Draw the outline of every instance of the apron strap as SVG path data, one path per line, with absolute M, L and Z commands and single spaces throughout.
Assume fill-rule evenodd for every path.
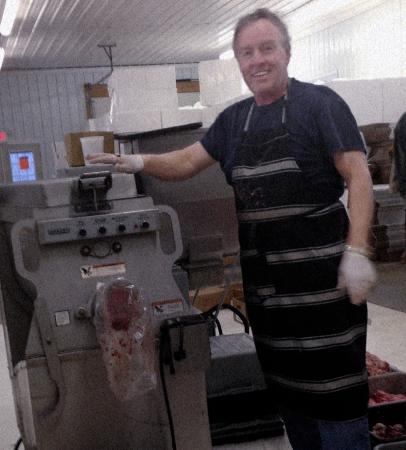
M 286 107 L 288 99 L 288 94 L 290 86 L 290 77 L 288 80 L 288 85 L 287 90 L 284 96 L 284 99 L 282 113 L 282 120 L 281 120 L 283 127 L 286 123 Z M 254 109 L 255 103 L 255 99 L 250 106 L 245 122 L 243 131 L 246 133 L 248 131 L 251 118 Z
M 250 108 L 245 122 L 243 131 L 246 133 L 247 132 L 248 132 L 249 125 L 253 111 L 255 103 L 255 99 L 250 106 Z

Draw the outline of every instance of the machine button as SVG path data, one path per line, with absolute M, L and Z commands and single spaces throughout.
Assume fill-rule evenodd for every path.
M 91 253 L 91 248 L 88 246 L 82 246 L 80 250 L 80 253 L 81 255 L 86 257 L 90 255 Z
M 98 231 L 99 231 L 100 234 L 105 234 L 107 230 L 106 229 L 103 225 L 102 227 L 100 227 Z
M 83 229 L 83 228 L 79 230 L 79 234 L 81 237 L 85 237 L 87 234 L 87 233 L 86 229 Z
M 144 229 L 148 229 L 150 226 L 149 222 L 145 221 L 143 223 L 142 221 L 141 227 Z
M 118 253 L 121 252 L 122 248 L 122 247 L 121 243 L 118 242 L 114 242 L 112 245 L 112 250 L 114 253 Z
M 127 231 L 126 230 L 126 226 L 124 224 L 120 224 L 118 227 L 118 231 L 121 232 Z

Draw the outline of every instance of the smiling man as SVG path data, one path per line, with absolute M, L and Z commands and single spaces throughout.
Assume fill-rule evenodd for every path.
M 370 448 L 367 417 L 368 388 L 365 364 L 367 310 L 365 298 L 375 281 L 375 270 L 368 258 L 368 234 L 373 208 L 372 184 L 367 166 L 364 146 L 353 115 L 343 100 L 327 87 L 304 83 L 287 76 L 291 50 L 288 30 L 278 16 L 265 9 L 260 9 L 240 19 L 235 30 L 233 46 L 242 74 L 254 96 L 226 108 L 200 141 L 184 149 L 160 155 L 97 155 L 88 157 L 92 163 L 115 163 L 118 170 L 128 172 L 143 171 L 164 180 L 179 180 L 191 177 L 218 161 L 235 194 L 245 299 L 259 359 L 268 385 L 279 403 L 293 450 L 366 450 Z M 350 221 L 339 198 L 343 193 L 345 180 L 349 193 Z
M 244 80 L 254 95 L 257 105 L 265 105 L 273 102 L 285 94 L 287 87 L 287 83 L 288 77 L 287 68 L 290 58 L 290 45 L 289 38 L 267 19 L 262 18 L 257 21 L 252 23 L 245 23 L 242 19 L 236 31 L 233 46 Z

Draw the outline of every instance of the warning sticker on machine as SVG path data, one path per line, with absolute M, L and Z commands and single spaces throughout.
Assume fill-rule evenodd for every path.
M 92 265 L 81 266 L 80 271 L 81 269 L 81 274 L 82 278 L 102 277 L 115 275 L 122 274 L 126 272 L 126 268 L 125 263 L 112 263 L 114 264 Z
M 183 311 L 183 304 L 182 299 L 168 299 L 170 300 L 165 300 L 153 302 L 152 303 L 153 312 L 154 316 L 159 316 L 164 315 L 175 314 Z

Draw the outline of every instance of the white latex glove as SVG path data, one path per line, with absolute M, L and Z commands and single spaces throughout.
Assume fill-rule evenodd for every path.
M 109 153 L 97 153 L 95 154 L 91 154 L 86 157 L 86 160 L 93 164 L 110 164 L 114 165 L 117 171 L 121 172 L 132 173 L 136 173 L 140 171 L 144 168 L 144 164 L 142 156 L 140 154 L 132 155 L 117 155 Z
M 346 289 L 352 303 L 356 305 L 364 303 L 368 294 L 374 286 L 376 282 L 376 271 L 373 264 L 368 257 L 356 252 L 350 250 L 346 250 L 343 255 L 339 268 L 338 275 L 338 283 L 337 288 L 342 289 Z

